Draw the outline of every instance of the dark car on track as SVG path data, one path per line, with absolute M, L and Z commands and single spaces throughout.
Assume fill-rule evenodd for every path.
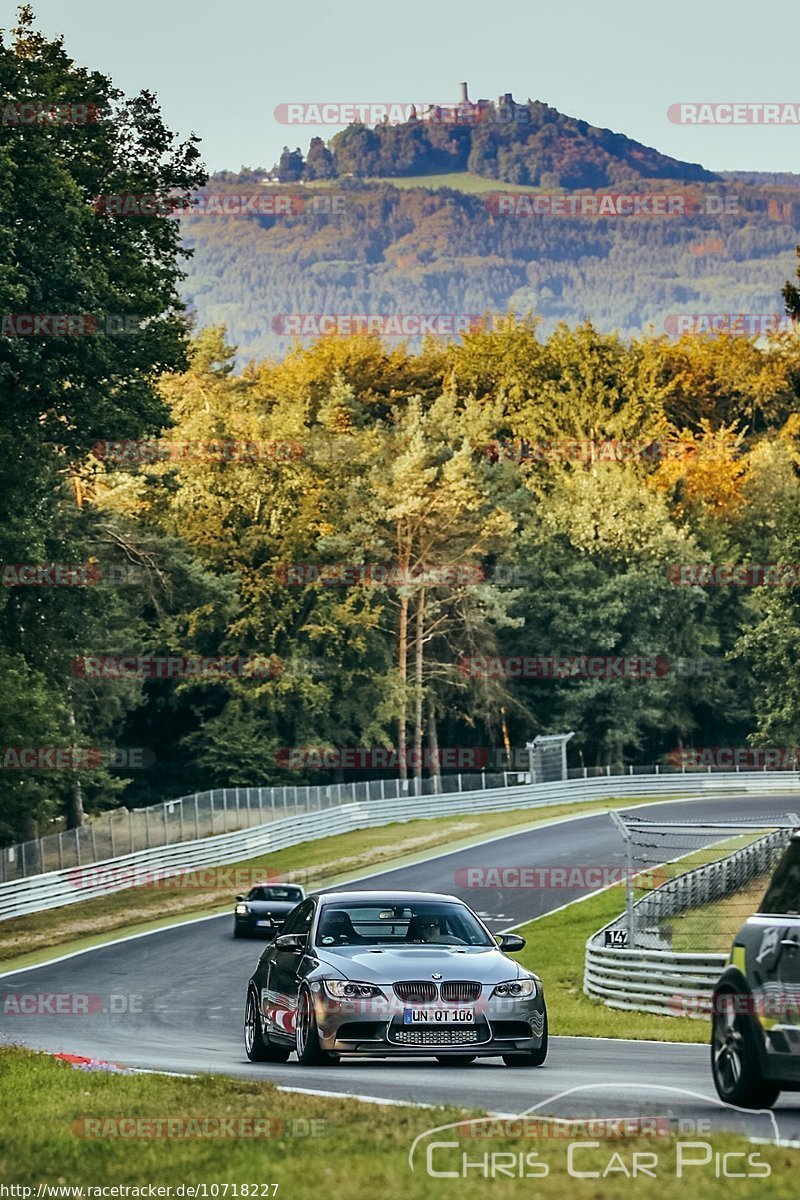
M 248 984 L 245 1013 L 245 1050 L 250 1061 L 286 1062 L 293 1050 L 303 1066 L 334 1062 L 344 1055 L 404 1058 L 427 1055 L 450 1063 L 469 1062 L 479 1056 L 501 1056 L 508 1066 L 540 1066 L 546 1058 L 548 1042 L 547 1015 L 540 978 L 508 958 L 505 952 L 524 949 L 525 940 L 514 934 L 493 935 L 467 905 L 453 896 L 432 893 L 356 891 L 310 895 L 292 913 L 281 932 L 265 950 Z
M 280 884 L 261 884 L 253 887 L 246 895 L 236 896 L 233 935 L 237 938 L 259 935 L 273 938 L 282 928 L 287 917 L 305 897 L 304 889 L 300 885 Z
M 771 1108 L 782 1090 L 800 1091 L 800 829 L 794 833 L 781 858 L 757 912 L 749 917 L 736 935 L 725 972 L 714 989 L 712 1004 L 711 1061 L 714 1083 L 722 1101 L 744 1108 Z

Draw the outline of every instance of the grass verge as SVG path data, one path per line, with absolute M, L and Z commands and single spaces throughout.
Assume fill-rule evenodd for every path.
M 626 902 L 625 887 L 619 884 L 559 912 L 533 920 L 516 930 L 529 941 L 518 960 L 542 976 L 546 989 L 550 1027 L 553 1033 L 568 1036 L 605 1037 L 707 1043 L 709 1035 L 708 1021 L 681 1016 L 672 1017 L 608 1007 L 583 993 L 585 945 L 588 938 L 624 911 Z M 709 931 L 714 930 L 714 946 L 727 951 L 742 920 L 743 892 L 716 904 L 696 909 L 673 919 L 676 931 L 685 923 L 689 933 L 673 939 L 674 950 L 691 950 L 708 944 Z M 657 884 L 726 856 L 759 835 L 750 833 L 723 840 L 713 846 L 700 849 L 660 868 L 656 877 Z M 727 941 L 720 941 L 723 913 L 733 931 Z M 752 912 L 763 893 L 763 884 L 758 884 L 755 889 Z M 636 890 L 636 899 L 645 894 L 645 890 Z M 687 944 L 693 930 L 697 937 Z
M 275 1197 L 279 1200 L 311 1200 L 345 1191 L 350 1200 L 403 1197 L 424 1200 L 483 1200 L 489 1189 L 496 1200 L 534 1196 L 552 1200 L 622 1200 L 651 1194 L 654 1180 L 630 1181 L 633 1152 L 649 1153 L 661 1200 L 681 1200 L 691 1179 L 708 1200 L 730 1200 L 730 1183 L 711 1162 L 678 1173 L 678 1153 L 698 1159 L 700 1154 L 673 1138 L 629 1138 L 578 1145 L 573 1170 L 599 1173 L 595 1178 L 577 1178 L 567 1172 L 567 1138 L 538 1139 L 501 1136 L 479 1141 L 450 1128 L 436 1137 L 457 1144 L 434 1152 L 433 1170 L 455 1172 L 455 1177 L 433 1177 L 426 1171 L 426 1138 L 415 1153 L 413 1174 L 407 1158 L 416 1135 L 476 1113 L 456 1109 L 376 1106 L 351 1100 L 281 1092 L 269 1083 L 213 1077 L 190 1079 L 150 1075 L 126 1076 L 77 1071 L 40 1054 L 0 1046 L 0 1111 L 13 1114 L 0 1147 L 0 1177 L 9 1184 L 33 1189 L 28 1196 L 70 1195 L 66 1188 L 83 1188 L 84 1200 L 91 1200 L 92 1189 L 114 1186 L 139 1190 L 116 1195 L 148 1196 L 148 1186 L 170 1188 L 172 1197 L 192 1195 L 187 1189 L 205 1186 L 199 1197 Z M 743 1152 L 732 1162 L 744 1174 L 757 1162 L 762 1178 L 737 1178 L 736 1196 L 757 1200 L 783 1200 L 795 1195 L 793 1152 L 771 1146 L 753 1146 L 735 1135 L 713 1135 L 713 1152 Z M 175 1136 L 191 1118 L 200 1123 L 221 1119 L 240 1136 Z M 467 1069 L 453 1096 L 474 1105 Z M 504 1154 L 503 1171 L 490 1175 L 499 1154 Z M 274 1136 L 255 1138 L 241 1133 L 258 1129 Z M 463 1171 L 462 1155 L 479 1166 Z M 201 1132 L 215 1127 L 199 1123 Z
M 756 911 L 767 890 L 771 875 L 771 870 L 754 880 L 744 889 L 702 908 L 690 910 L 672 919 L 672 943 L 675 951 L 690 952 L 700 945 L 704 948 L 727 950 L 744 921 Z
M 316 886 L 374 868 L 388 868 L 419 860 L 440 849 L 450 851 L 480 839 L 528 828 L 564 817 L 653 802 L 645 798 L 637 800 L 604 800 L 454 817 L 419 819 L 327 837 L 222 867 L 154 881 L 151 885 L 119 891 L 59 908 L 26 915 L 0 922 L 0 962 L 6 970 L 43 960 L 54 946 L 65 953 L 99 943 L 123 932 L 140 932 L 187 918 L 233 909 L 234 895 L 267 874 Z M 241 888 L 235 881 L 237 872 L 248 881 Z
M 620 914 L 625 909 L 625 891 L 623 885 L 616 885 L 599 894 L 578 902 L 559 912 L 538 919 L 516 929 L 528 941 L 525 950 L 515 957 L 525 966 L 541 975 L 544 983 L 551 1032 L 555 1035 L 707 1043 L 709 1030 L 706 1022 L 681 1016 L 671 1017 L 611 1008 L 583 993 L 585 944 L 589 936 Z
M 540 189 L 520 184 L 508 184 L 462 171 L 457 172 L 411 176 L 374 177 L 366 180 L 367 183 L 388 185 L 401 189 L 424 188 L 436 190 L 446 188 L 470 194 L 478 194 L 504 192 L 520 192 L 531 193 Z

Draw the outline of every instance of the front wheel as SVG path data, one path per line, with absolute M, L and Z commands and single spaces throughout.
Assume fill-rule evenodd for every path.
M 538 1067 L 544 1064 L 548 1051 L 548 1022 L 546 1008 L 543 1014 L 543 1031 L 541 1044 L 539 1048 L 533 1051 L 514 1054 L 507 1054 L 502 1056 L 504 1064 L 509 1067 Z
M 302 988 L 298 997 L 295 1026 L 296 1050 L 298 1063 L 305 1066 L 316 1065 L 329 1065 L 338 1062 L 338 1057 L 324 1050 L 320 1042 L 313 999 L 307 988 Z
M 249 988 L 247 998 L 245 1012 L 244 1032 L 245 1048 L 248 1059 L 254 1062 L 274 1062 L 279 1063 L 287 1061 L 291 1052 L 289 1048 L 275 1045 L 269 1042 L 262 1032 L 257 995 L 253 988 Z
M 751 1109 L 770 1108 L 780 1095 L 780 1086 L 764 1079 L 761 1072 L 755 1031 L 751 1019 L 744 1013 L 739 1011 L 744 994 L 733 990 L 715 994 L 711 1039 L 711 1062 L 713 1079 L 718 1095 L 724 1102 L 738 1107 Z

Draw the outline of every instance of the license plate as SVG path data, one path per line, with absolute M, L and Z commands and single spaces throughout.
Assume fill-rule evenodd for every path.
M 427 1024 L 474 1024 L 474 1008 L 449 1009 L 441 1008 L 417 1008 L 405 1007 L 403 1021 L 405 1025 L 422 1023 Z
M 258 920 L 256 923 L 257 926 L 262 927 L 271 927 L 273 923 L 269 920 Z

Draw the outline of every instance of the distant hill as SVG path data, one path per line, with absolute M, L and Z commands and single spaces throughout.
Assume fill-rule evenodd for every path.
M 287 149 L 276 169 L 281 182 L 315 182 L 321 179 L 380 176 L 389 178 L 460 171 L 502 182 L 553 188 L 596 188 L 626 184 L 641 178 L 689 182 L 713 182 L 721 178 L 697 164 L 681 162 L 620 134 L 563 114 L 541 101 L 516 102 L 509 93 L 495 101 L 483 100 L 472 103 L 465 99 L 450 106 L 436 105 L 400 124 L 386 121 L 371 128 L 354 123 L 335 135 L 325 149 L 319 138 L 314 138 L 306 156 Z
M 500 120 L 504 105 L 515 103 L 506 96 L 496 105 L 484 100 L 481 120 L 466 126 L 411 120 L 402 125 L 352 126 L 333 137 L 328 146 L 314 138 L 307 158 L 287 149 L 281 164 L 302 177 L 278 185 L 272 172 L 250 168 L 214 175 L 204 191 L 211 200 L 232 192 L 231 214 L 237 214 L 237 197 L 252 198 L 239 215 L 189 214 L 182 218 L 183 239 L 194 251 L 183 293 L 202 324 L 224 322 L 243 359 L 282 356 L 299 336 L 308 340 L 331 327 L 354 328 L 362 316 L 391 339 L 407 333 L 413 346 L 420 344 L 415 329 L 459 330 L 472 315 L 538 312 L 546 330 L 562 319 L 572 324 L 588 317 L 601 329 L 636 335 L 652 325 L 657 333 L 673 333 L 697 316 L 782 313 L 781 289 L 792 272 L 800 231 L 800 175 L 732 172 L 721 175 L 666 157 L 627 138 L 563 115 L 545 104 L 527 102 L 512 121 Z M 636 216 L 614 208 L 618 195 L 637 197 Z
M 800 174 L 791 172 L 756 172 L 741 171 L 737 172 L 720 172 L 721 179 L 757 184 L 772 184 L 790 187 L 800 188 Z

